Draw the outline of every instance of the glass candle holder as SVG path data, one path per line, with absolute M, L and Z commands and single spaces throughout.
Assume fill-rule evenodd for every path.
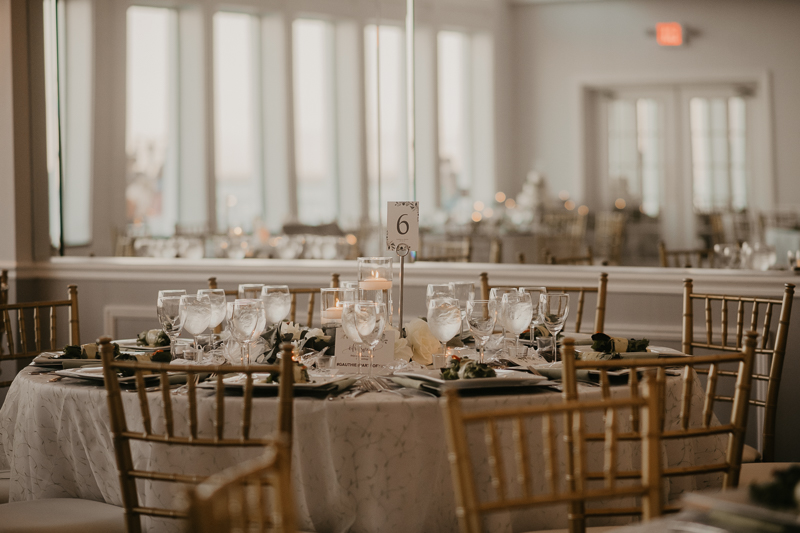
M 360 257 L 358 260 L 358 274 L 359 288 L 361 292 L 361 298 L 386 303 L 388 316 L 387 324 L 392 325 L 393 321 L 392 291 L 393 281 L 393 259 L 390 257 Z M 379 299 L 374 292 L 381 292 Z
M 348 300 L 356 300 L 356 291 L 352 289 L 334 288 L 321 288 L 320 307 L 321 325 L 324 327 L 340 327 L 344 302 Z

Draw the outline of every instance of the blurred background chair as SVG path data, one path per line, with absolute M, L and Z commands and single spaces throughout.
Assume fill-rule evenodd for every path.
M 472 247 L 471 238 L 467 236 L 458 238 L 448 238 L 443 235 L 431 235 L 425 236 L 421 235 L 421 251 L 417 256 L 416 261 L 423 261 L 454 262 L 469 262 L 471 257 Z
M 714 268 L 715 256 L 713 249 L 675 250 L 667 250 L 665 243 L 660 240 L 658 245 L 659 253 L 660 267 L 693 268 Z

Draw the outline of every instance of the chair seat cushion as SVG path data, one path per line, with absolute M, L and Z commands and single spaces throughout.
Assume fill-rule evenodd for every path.
M 742 459 L 742 463 L 755 463 L 761 461 L 761 454 L 754 448 L 750 446 L 745 444 L 743 450 Z
M 124 509 L 120 507 L 95 501 L 71 498 L 57 498 L 8 503 L 0 505 L 0 532 L 31 533 L 125 533 Z
M 9 499 L 10 483 L 10 470 L 2 470 L 0 473 L 0 504 L 8 503 Z

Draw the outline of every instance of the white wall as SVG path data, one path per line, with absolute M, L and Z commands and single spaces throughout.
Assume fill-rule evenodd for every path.
M 800 39 L 797 25 L 800 20 L 800 2 L 789 0 L 671 0 L 619 0 L 595 2 L 561 2 L 542 4 L 514 4 L 511 8 L 514 74 L 511 80 L 515 92 L 516 122 L 513 137 L 517 139 L 512 172 L 519 184 L 534 163 L 548 175 L 555 190 L 566 189 L 583 200 L 581 134 L 578 85 L 581 80 L 592 79 L 630 80 L 728 76 L 737 74 L 768 73 L 772 83 L 775 193 L 776 206 L 800 207 L 800 150 Z M 676 21 L 697 32 L 686 46 L 678 48 L 659 47 L 647 32 L 658 22 Z

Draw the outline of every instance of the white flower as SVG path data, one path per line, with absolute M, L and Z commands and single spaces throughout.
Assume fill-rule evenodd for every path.
M 312 339 L 310 338 L 321 337 L 319 338 L 325 337 L 323 330 L 318 328 L 312 328 L 307 331 L 305 339 Z
M 300 326 L 292 322 L 285 322 L 280 324 L 280 334 L 281 338 L 288 333 L 292 333 L 292 340 L 300 340 L 301 331 Z
M 433 363 L 432 354 L 439 352 L 441 348 L 439 341 L 432 334 L 426 321 L 421 319 L 417 319 L 405 326 L 407 336 L 406 338 L 413 351 L 413 360 L 419 363 L 427 365 Z
M 394 335 L 394 358 L 408 361 L 412 359 L 413 355 L 413 351 L 407 339 L 401 337 L 400 331 L 392 327 L 387 327 L 387 336 L 391 330 Z

